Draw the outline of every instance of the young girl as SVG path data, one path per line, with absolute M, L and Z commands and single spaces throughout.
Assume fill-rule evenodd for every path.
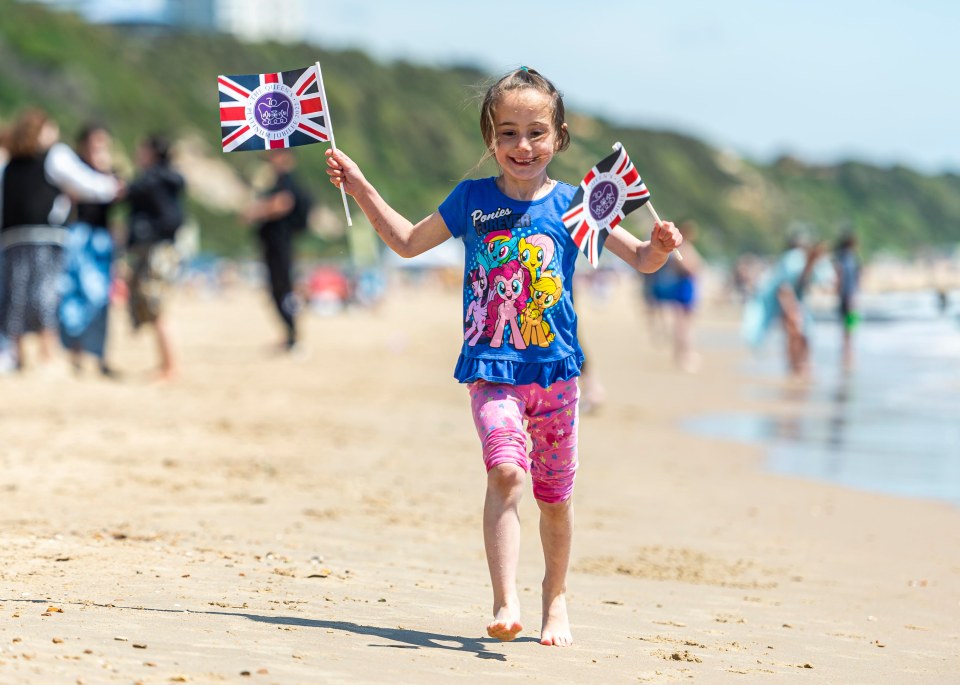
M 506 75 L 488 89 L 481 107 L 480 129 L 488 152 L 500 166 L 500 176 L 460 182 L 435 212 L 413 225 L 385 202 L 352 160 L 341 151 L 327 150 L 330 181 L 353 196 L 384 242 L 401 257 L 416 256 L 454 236 L 464 241 L 466 250 L 464 309 L 476 298 L 468 276 L 477 266 L 489 263 L 487 234 L 508 232 L 513 237 L 498 244 L 519 245 L 519 239 L 538 235 L 551 241 L 553 250 L 550 266 L 562 283 L 560 300 L 542 315 L 548 320 L 553 338 L 546 346 L 526 345 L 521 334 L 524 302 L 532 284 L 518 254 L 496 255 L 503 268 L 496 278 L 490 270 L 487 287 L 500 289 L 490 295 L 487 329 L 494 325 L 491 338 L 463 344 L 454 377 L 467 385 L 487 473 L 487 487 L 483 518 L 484 543 L 493 589 L 493 619 L 487 626 L 488 635 L 507 642 L 523 630 L 516 584 L 520 531 L 518 508 L 528 471 L 532 476 L 534 496 L 540 509 L 540 530 L 545 562 L 543 583 L 541 644 L 563 646 L 573 644 L 565 598 L 573 526 L 572 489 L 577 464 L 578 390 L 576 381 L 583 358 L 576 336 L 577 322 L 570 291 L 578 251 L 561 220 L 576 188 L 548 177 L 547 167 L 554 155 L 570 144 L 562 98 L 551 82 L 535 71 L 524 67 Z M 672 222 L 656 224 L 650 241 L 642 242 L 624 230 L 614 229 L 606 240 L 606 248 L 641 272 L 656 271 L 683 239 Z M 532 451 L 527 455 L 527 434 L 532 438 Z M 521 298 L 517 288 L 528 289 Z

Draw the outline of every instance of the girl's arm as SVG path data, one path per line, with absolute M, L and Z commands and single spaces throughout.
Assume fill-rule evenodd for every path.
M 673 249 L 681 245 L 683 241 L 682 235 L 672 222 L 662 222 L 655 224 L 649 241 L 641 241 L 626 230 L 621 228 L 610 231 L 605 242 L 604 247 L 615 254 L 637 271 L 643 273 L 653 273 L 663 266 Z
M 353 197 L 384 242 L 401 257 L 408 258 L 416 256 L 444 242 L 452 236 L 439 212 L 433 213 L 416 224 L 410 222 L 389 206 L 376 190 L 365 178 L 356 163 L 340 150 L 327 149 L 326 154 L 328 167 L 327 172 L 332 183 Z

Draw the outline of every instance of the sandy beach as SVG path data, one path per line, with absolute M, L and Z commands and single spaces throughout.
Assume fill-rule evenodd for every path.
M 666 349 L 652 345 L 630 290 L 603 304 L 579 300 L 584 345 L 607 393 L 605 406 L 582 419 L 573 563 L 568 595 L 576 645 L 564 649 L 539 646 L 541 558 L 532 493 L 522 503 L 524 538 L 519 582 L 526 629 L 515 643 L 498 643 L 485 635 L 491 600 L 480 526 L 485 478 L 465 390 L 450 377 L 461 337 L 457 288 L 397 289 L 379 312 L 351 311 L 335 317 L 304 316 L 306 356 L 270 356 L 278 330 L 264 293 L 239 286 L 220 295 L 180 291 L 171 306 L 184 375 L 173 385 L 151 385 L 146 379 L 155 355 L 149 336 L 132 337 L 121 310 L 114 317 L 112 342 L 121 382 L 61 373 L 0 377 L 0 683 L 492 683 L 745 683 L 944 684 L 960 682 L 960 509 L 944 503 L 889 497 L 767 473 L 762 448 L 688 435 L 677 427 L 683 418 L 718 411 L 785 413 L 795 410 L 788 392 L 749 393 L 740 369 L 736 311 L 715 306 L 698 322 L 704 365 L 698 374 L 677 373 Z

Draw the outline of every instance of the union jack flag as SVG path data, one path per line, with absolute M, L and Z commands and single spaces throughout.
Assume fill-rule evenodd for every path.
M 316 64 L 302 69 L 264 74 L 218 76 L 218 83 L 222 144 L 223 152 L 277 149 L 328 141 L 330 137 L 322 82 Z
M 650 198 L 650 194 L 622 145 L 618 142 L 614 146 L 614 152 L 599 162 L 586 174 L 562 219 L 574 242 L 595 269 L 609 231 L 618 225 L 626 215 L 645 204 Z

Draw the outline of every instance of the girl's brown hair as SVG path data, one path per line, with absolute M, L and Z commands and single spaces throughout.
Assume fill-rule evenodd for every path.
M 545 94 L 551 99 L 553 110 L 552 126 L 556 134 L 557 151 L 563 151 L 569 146 L 570 136 L 565 127 L 565 112 L 562 95 L 551 81 L 532 68 L 523 67 L 509 73 L 488 88 L 481 104 L 480 127 L 487 150 L 481 163 L 491 156 L 496 144 L 496 134 L 494 116 L 494 110 L 505 94 L 511 91 L 530 88 Z
M 38 108 L 31 108 L 24 111 L 10 127 L 7 132 L 6 141 L 8 151 L 11 159 L 35 156 L 40 152 L 39 143 L 41 132 L 43 128 L 49 120 L 48 115 L 42 110 Z

